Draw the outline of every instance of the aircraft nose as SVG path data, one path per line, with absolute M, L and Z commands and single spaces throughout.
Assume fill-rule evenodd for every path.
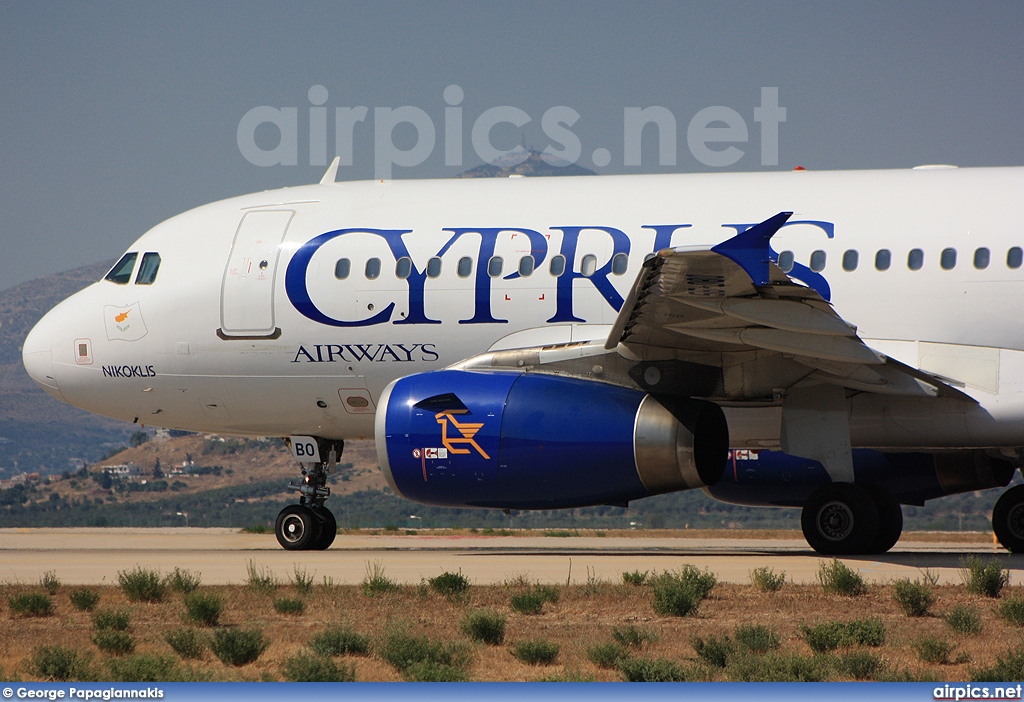
M 47 392 L 58 399 L 63 400 L 58 388 L 53 368 L 51 349 L 54 332 L 54 322 L 52 313 L 46 315 L 31 329 L 24 342 L 22 351 L 23 363 L 30 377 Z

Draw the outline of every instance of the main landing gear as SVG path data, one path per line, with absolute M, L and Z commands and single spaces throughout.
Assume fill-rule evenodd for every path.
M 830 483 L 815 490 L 804 505 L 801 517 L 801 525 L 806 540 L 815 551 L 827 555 L 881 554 L 889 550 L 898 540 L 902 531 L 903 517 L 900 505 L 884 487 L 872 484 Z M 1024 526 L 1024 505 L 1021 506 L 1021 521 Z
M 993 530 L 1000 543 L 1012 553 L 1024 553 L 1024 485 L 1018 485 L 1006 491 L 997 501 L 994 507 L 992 515 Z
M 300 493 L 299 504 L 288 505 L 278 515 L 275 526 L 275 534 L 280 545 L 287 550 L 326 550 L 336 538 L 337 524 L 333 513 L 323 505 L 330 494 L 330 489 L 327 485 L 327 476 L 335 467 L 337 459 L 341 456 L 345 444 L 342 440 L 317 439 L 320 458 L 327 456 L 327 460 L 314 463 L 300 463 L 304 477 L 299 483 L 293 482 L 288 486 Z

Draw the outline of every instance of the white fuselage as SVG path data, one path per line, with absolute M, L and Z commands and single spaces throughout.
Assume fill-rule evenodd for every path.
M 159 224 L 128 248 L 139 256 L 128 283 L 100 281 L 58 305 L 31 333 L 24 346 L 25 367 L 51 394 L 87 410 L 147 425 L 251 435 L 313 435 L 328 438 L 372 437 L 374 409 L 383 388 L 396 377 L 442 368 L 485 351 L 514 334 L 504 347 L 605 337 L 647 254 L 659 248 L 716 244 L 784 209 L 796 213 L 773 240 L 775 251 L 792 251 L 795 263 L 820 268 L 836 311 L 868 345 L 911 366 L 948 378 L 979 403 L 964 415 L 945 423 L 943 404 L 892 404 L 876 397 L 853 401 L 851 429 L 855 445 L 930 446 L 944 441 L 950 446 L 1014 447 L 1024 445 L 1024 324 L 1015 306 L 1024 288 L 1018 248 L 1024 244 L 1024 168 L 531 178 L 340 183 L 298 187 L 243 196 L 197 208 Z M 777 446 L 778 407 L 728 408 L 733 446 Z M 159 270 L 152 284 L 136 284 L 141 259 L 147 251 L 159 254 Z M 876 253 L 891 251 L 888 270 L 876 270 Z M 534 257 L 532 275 L 515 275 L 526 256 Z M 907 256 L 919 248 L 923 265 L 911 271 Z M 564 273 L 554 276 L 551 263 L 563 255 Z M 875 421 L 892 421 L 895 428 L 867 429 Z

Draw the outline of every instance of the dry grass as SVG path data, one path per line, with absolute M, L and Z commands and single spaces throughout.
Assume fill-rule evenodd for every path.
M 474 586 L 457 602 L 418 586 L 401 586 L 397 591 L 373 597 L 364 596 L 358 586 L 315 587 L 301 615 L 276 613 L 271 595 L 256 593 L 244 586 L 202 586 L 199 591 L 224 598 L 221 626 L 259 627 L 272 643 L 256 662 L 237 668 L 222 665 L 208 650 L 199 661 L 181 663 L 215 680 L 282 679 L 286 663 L 306 648 L 309 640 L 332 625 L 342 624 L 371 638 L 371 655 L 334 660 L 354 665 L 357 681 L 399 681 L 402 676 L 373 652 L 388 624 L 405 625 L 416 635 L 427 635 L 434 641 L 471 643 L 459 625 L 469 611 L 487 607 L 508 617 L 504 646 L 473 645 L 468 677 L 477 680 L 524 681 L 570 673 L 601 681 L 621 680 L 618 670 L 598 668 L 588 657 L 589 648 L 612 641 L 614 630 L 634 626 L 657 635 L 643 650 L 644 656 L 675 661 L 690 669 L 699 660 L 692 643 L 696 637 L 733 635 L 738 626 L 755 623 L 768 627 L 780 638 L 780 653 L 810 656 L 810 650 L 800 634 L 800 625 L 878 617 L 888 630 L 884 647 L 870 650 L 879 655 L 889 669 L 953 681 L 969 679 L 972 670 L 991 665 L 1012 645 L 1020 644 L 1020 630 L 1001 619 L 993 600 L 969 594 L 963 585 L 935 586 L 931 616 L 907 618 L 893 600 L 890 585 L 871 585 L 858 599 L 824 594 L 818 585 L 789 585 L 776 593 L 761 593 L 749 585 L 718 584 L 694 617 L 659 617 L 653 612 L 651 588 L 612 585 L 595 592 L 582 585 L 561 587 L 559 601 L 546 604 L 543 615 L 523 615 L 510 611 L 509 597 L 515 586 Z M 95 664 L 102 666 L 110 658 L 96 648 L 91 614 L 74 609 L 66 591 L 54 597 L 54 616 L 43 618 L 14 617 L 6 606 L 7 596 L 27 588 L 9 584 L 0 588 L 0 675 L 32 680 L 28 659 L 35 647 L 54 641 L 92 655 Z M 179 593 L 160 603 L 129 603 L 119 587 L 99 588 L 104 606 L 131 611 L 131 631 L 138 653 L 176 657 L 164 639 L 167 633 L 180 628 L 185 607 Z M 510 653 L 512 642 L 542 638 L 560 646 L 557 663 L 542 670 L 519 661 Z M 941 617 L 960 604 L 980 610 L 986 636 L 963 636 L 951 631 Z M 920 662 L 912 644 L 927 636 L 954 643 L 958 663 L 941 665 Z M 294 586 L 282 587 L 277 595 L 295 596 Z M 728 669 L 715 672 L 715 679 L 726 679 Z

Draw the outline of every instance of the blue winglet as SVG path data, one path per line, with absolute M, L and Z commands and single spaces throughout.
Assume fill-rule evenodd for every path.
M 715 246 L 711 250 L 732 260 L 743 268 L 756 286 L 769 285 L 770 281 L 768 264 L 774 259 L 770 244 L 770 240 L 785 224 L 794 212 L 781 212 L 776 215 Z

